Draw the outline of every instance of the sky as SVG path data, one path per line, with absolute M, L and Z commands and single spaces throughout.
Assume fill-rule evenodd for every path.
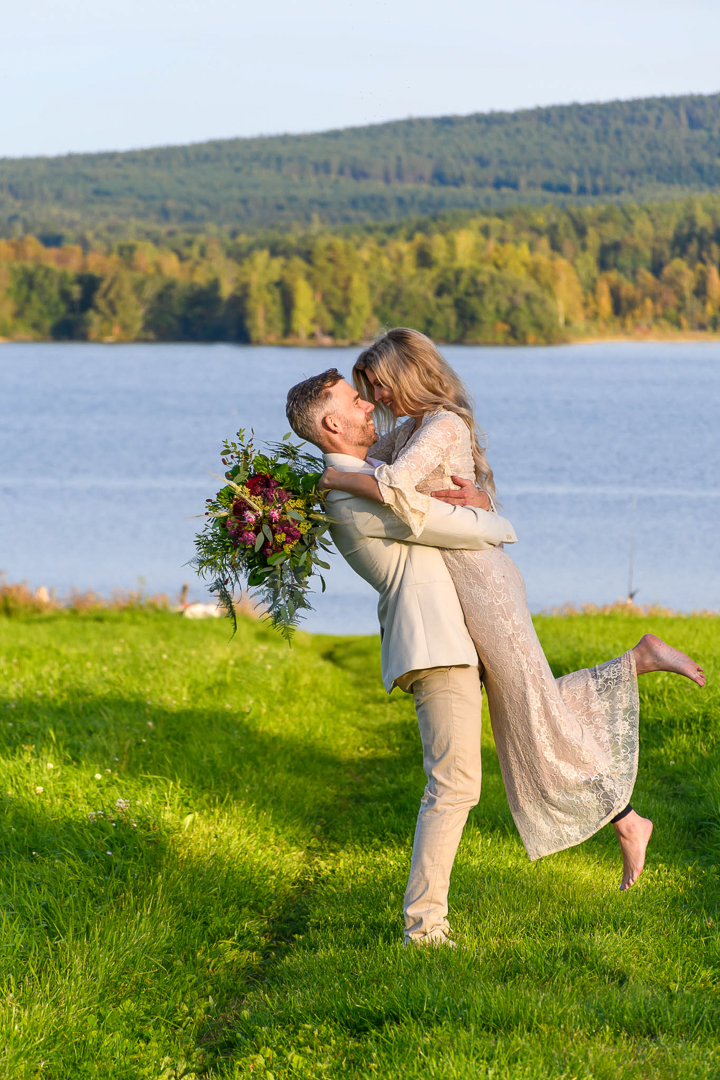
M 0 158 L 165 145 L 250 135 L 324 130 L 396 119 L 682 93 L 712 93 L 720 90 L 720 3 L 716 0 L 503 0 L 350 0 L 121 0 L 0 0 Z

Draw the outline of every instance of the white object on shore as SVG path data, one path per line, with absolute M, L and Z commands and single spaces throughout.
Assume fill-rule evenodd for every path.
M 214 603 L 210 602 L 207 603 L 197 602 L 188 605 L 183 608 L 182 613 L 183 617 L 191 619 L 218 618 L 223 617 L 224 611 Z

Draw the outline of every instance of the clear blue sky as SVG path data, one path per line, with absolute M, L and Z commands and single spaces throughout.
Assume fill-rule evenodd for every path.
M 251 134 L 310 131 L 407 117 L 508 109 L 544 104 L 720 90 L 720 3 L 715 0 L 441 0 L 304 0 L 28 0 L 3 5 L 0 55 L 0 157 L 149 146 Z

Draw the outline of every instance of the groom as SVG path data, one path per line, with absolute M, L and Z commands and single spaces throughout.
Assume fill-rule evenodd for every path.
M 424 531 L 417 539 L 389 507 L 338 491 L 329 492 L 326 505 L 333 522 L 329 531 L 343 558 L 379 593 L 378 612 L 381 630 L 382 678 L 388 693 L 396 686 L 413 694 L 423 746 L 423 765 L 428 780 L 417 821 L 410 874 L 404 901 L 405 943 L 453 943 L 446 916 L 450 874 L 467 813 L 479 800 L 481 779 L 480 728 L 482 701 L 477 653 L 466 627 L 457 594 L 438 548 L 482 549 L 517 540 L 509 521 L 485 509 L 487 497 L 468 481 L 457 494 L 443 493 L 447 502 L 434 498 Z M 334 368 L 293 386 L 287 397 L 287 419 L 297 435 L 322 449 L 326 466 L 346 471 L 373 471 L 376 464 L 367 452 L 378 438 L 372 418 L 373 404 L 362 399 Z

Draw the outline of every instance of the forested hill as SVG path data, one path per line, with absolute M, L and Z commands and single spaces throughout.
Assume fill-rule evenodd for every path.
M 551 107 L 515 112 L 408 120 L 316 134 L 225 140 L 185 146 L 57 157 L 0 160 L 0 234 L 65 234 L 111 221 L 195 227 L 211 223 L 243 229 L 320 221 L 332 224 L 403 219 L 459 208 L 487 209 L 519 203 L 639 201 L 720 189 L 720 98 L 720 94 Z

